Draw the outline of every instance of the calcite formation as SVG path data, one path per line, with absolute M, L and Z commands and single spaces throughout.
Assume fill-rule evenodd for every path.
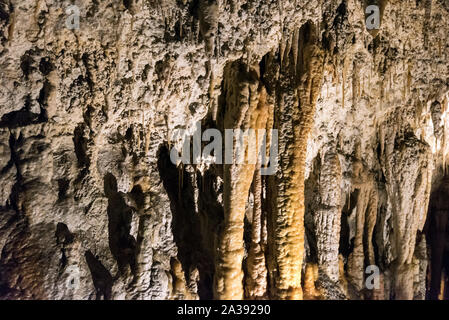
M 446 156 L 449 151 L 449 2 L 444 0 L 247 0 L 92 0 L 0 0 L 0 299 L 449 299 L 448 199 L 449 181 Z M 227 162 L 204 156 L 194 158 L 195 150 L 210 147 L 202 132 L 209 129 L 223 138 L 213 143 L 225 146 L 225 131 L 235 130 L 230 151 L 231 160 L 276 150 L 276 157 L 252 162 Z M 237 141 L 249 139 L 241 134 L 253 129 L 268 133 L 264 144 L 258 131 L 255 145 L 237 146 Z M 186 145 L 188 158 L 172 162 L 173 150 Z M 260 169 L 275 164 L 272 174 L 263 174 Z M 378 19 L 379 26 L 370 29 L 367 19 Z

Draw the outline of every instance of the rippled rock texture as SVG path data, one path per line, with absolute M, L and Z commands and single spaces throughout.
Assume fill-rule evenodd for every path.
M 0 298 L 7 299 L 449 299 L 449 181 L 446 159 L 449 148 L 449 1 L 445 0 L 105 0 L 0 0 Z M 198 134 L 198 126 L 224 133 L 226 129 L 277 129 L 277 141 L 278 165 L 273 175 L 260 175 L 259 164 L 222 164 L 216 163 L 174 164 L 169 155 L 172 147 L 183 143 L 172 134 L 182 128 L 192 135 Z M 365 9 L 372 4 L 379 8 L 379 29 L 367 29 Z

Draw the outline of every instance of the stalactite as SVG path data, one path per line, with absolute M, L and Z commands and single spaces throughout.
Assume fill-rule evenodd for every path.
M 279 49 L 280 65 L 282 68 L 283 62 L 285 49 L 286 43 L 285 45 L 284 32 L 282 32 L 280 43 Z
M 216 266 L 216 271 L 214 283 L 216 299 L 242 299 L 244 296 L 242 263 L 244 254 L 243 235 L 245 208 L 256 165 L 247 163 L 241 164 L 224 164 L 224 188 L 223 192 L 224 206 L 224 223 L 222 232 L 220 236 Z M 268 107 L 265 103 L 266 90 L 260 86 L 258 71 L 252 68 L 247 72 L 247 66 L 240 61 L 236 61 L 226 67 L 224 75 L 225 79 L 224 88 L 225 95 L 224 116 L 222 125 L 224 129 L 265 129 L 268 116 Z M 233 152 L 233 160 L 237 159 L 236 149 L 234 145 Z M 244 153 L 248 154 L 248 146 L 246 144 Z
M 215 44 L 215 39 L 218 26 L 218 17 L 219 7 L 217 1 L 199 0 L 199 30 L 205 42 L 206 51 L 210 57 L 214 54 Z
M 344 110 L 345 106 L 345 89 L 348 65 L 347 59 L 345 58 L 343 63 L 342 74 L 342 107 Z
M 446 173 L 446 159 L 447 153 L 446 148 L 446 144 L 447 136 L 446 138 L 447 117 L 447 113 L 446 115 L 447 109 L 446 111 L 448 103 L 445 97 L 443 100 L 442 107 L 443 105 L 443 114 L 446 114 L 445 118 L 444 116 L 444 121 L 442 125 L 443 130 L 442 131 L 442 146 L 443 166 L 443 175 L 447 174 Z
M 259 299 L 268 297 L 267 271 L 266 264 L 267 230 L 266 231 L 267 218 L 263 211 L 262 200 L 262 196 L 266 197 L 262 180 L 259 168 L 262 164 L 258 160 L 254 174 L 252 187 L 254 196 L 254 206 L 251 236 L 251 241 L 247 259 L 246 297 L 250 299 Z M 273 98 L 267 94 L 264 88 L 263 93 L 260 97 L 260 104 L 266 105 L 266 116 L 260 117 L 256 127 L 261 127 L 265 124 L 267 132 L 273 127 L 274 109 Z M 266 150 L 260 151 L 269 154 L 271 143 L 271 135 L 267 133 L 266 140 Z
M 407 78 L 406 93 L 407 95 L 410 94 L 410 89 L 412 81 L 412 71 L 411 73 L 412 67 L 413 67 L 411 62 L 409 62 L 408 65 Z
M 315 235 L 317 242 L 318 266 L 321 272 L 327 276 L 332 282 L 337 282 L 339 278 L 339 269 L 338 260 L 339 252 L 338 248 L 340 237 L 341 203 L 341 191 L 340 187 L 342 178 L 342 174 L 339 159 L 337 154 L 329 151 L 325 154 L 321 167 L 319 181 L 319 186 L 320 200 L 318 210 L 314 213 L 315 231 Z
M 257 168 L 260 164 L 258 163 L 254 172 L 253 185 L 254 203 L 251 230 L 251 242 L 249 246 L 247 262 L 246 287 L 245 286 L 246 293 L 246 297 L 250 299 L 259 299 L 267 296 L 267 274 L 265 256 L 266 244 L 263 238 L 263 227 L 262 204 L 262 184 L 260 172 Z
M 297 29 L 295 29 L 293 33 L 292 46 L 293 60 L 293 66 L 296 71 L 298 58 L 299 34 L 299 30 Z
M 284 55 L 283 60 L 284 62 L 288 60 L 291 53 L 291 50 L 293 45 L 292 40 L 293 42 L 293 34 L 289 33 L 288 35 L 288 39 L 287 39 L 284 51 Z M 294 70 L 294 61 L 288 61 L 293 65 L 291 66 Z M 293 60 L 295 59 L 293 56 Z
M 408 85 L 407 86 L 408 79 L 406 78 L 408 78 L 407 74 L 404 73 L 403 80 L 402 98 L 404 100 L 405 100 L 407 95 Z
M 249 298 L 297 299 L 340 299 L 424 298 L 426 264 L 429 260 L 429 297 L 448 298 L 448 190 L 446 136 L 447 101 L 426 108 L 447 90 L 447 40 L 449 3 L 445 1 L 390 1 L 383 0 L 335 1 L 260 0 L 256 1 L 208 0 L 82 1 L 81 25 L 70 29 L 62 7 L 50 5 L 51 1 L 0 1 L 0 64 L 4 75 L 0 80 L 0 163 L 0 299 L 38 297 L 91 299 L 95 294 L 114 299 Z M 190 127 L 200 119 L 208 129 L 279 129 L 279 159 L 277 172 L 271 177 L 260 176 L 259 164 L 217 164 L 210 158 L 196 166 L 170 162 L 171 149 L 183 143 L 171 134 Z M 380 6 L 380 18 L 388 10 L 380 30 L 365 31 L 364 10 L 368 4 Z M 364 285 L 366 265 L 375 263 L 380 269 L 380 289 L 369 291 Z M 64 289 L 65 268 L 76 264 L 81 274 L 78 292 Z M 68 238 L 55 246 L 54 226 L 67 223 Z M 430 201 L 428 230 L 421 231 L 431 186 L 436 193 Z M 326 78 L 322 88 L 323 67 Z
M 148 128 L 147 130 L 145 123 L 145 119 L 143 115 L 143 128 L 145 133 L 144 136 L 145 145 L 144 152 L 145 150 L 145 155 L 148 155 L 149 147 L 150 149 L 151 138 L 151 134 L 153 127 L 153 119 L 150 119 L 149 121 Z
M 360 87 L 360 82 L 359 67 L 355 64 L 357 63 L 353 63 L 353 67 L 352 86 L 352 104 L 355 106 L 359 97 L 360 97 L 361 91 Z
M 357 196 L 356 213 L 356 226 L 354 242 L 354 247 L 348 259 L 348 277 L 350 281 L 359 292 L 363 289 L 363 285 L 365 266 L 365 260 L 370 264 L 374 264 L 374 252 L 372 242 L 372 237 L 377 215 L 377 207 L 378 201 L 377 186 L 375 182 L 374 176 L 370 173 L 361 160 L 361 145 L 356 144 L 355 159 L 353 163 L 352 176 L 352 188 L 354 193 L 355 191 Z
M 272 281 L 271 286 L 273 296 L 282 299 L 302 299 L 301 274 L 304 251 L 304 176 L 307 140 L 310 131 L 312 127 L 316 101 L 320 90 L 323 73 L 323 53 L 316 43 L 314 27 L 309 23 L 301 27 L 299 38 L 298 60 L 297 71 L 294 65 L 293 51 L 286 50 L 276 94 L 278 98 L 275 125 L 279 130 L 280 142 L 279 140 L 280 167 L 275 177 L 271 177 L 270 184 L 275 191 L 272 195 L 270 226 L 271 234 L 269 241 L 273 251 L 269 259 L 269 267 Z M 286 47 L 291 48 L 291 44 Z
M 423 230 L 430 194 L 432 165 L 430 160 L 431 154 L 430 147 L 416 138 L 412 133 L 397 136 L 394 135 L 388 138 L 389 147 L 381 159 L 381 163 L 386 179 L 386 188 L 390 209 L 392 213 L 394 234 L 393 244 L 395 260 L 394 267 L 394 278 L 393 291 L 396 299 L 413 299 L 413 276 L 412 260 L 414 256 L 417 232 Z

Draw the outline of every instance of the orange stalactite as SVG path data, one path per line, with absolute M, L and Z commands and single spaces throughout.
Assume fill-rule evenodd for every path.
M 281 70 L 282 77 L 279 79 L 276 118 L 275 122 L 280 134 L 279 147 L 279 169 L 275 178 L 271 181 L 274 192 L 272 199 L 272 205 L 271 228 L 272 236 L 270 240 L 274 252 L 269 261 L 270 270 L 273 280 L 272 285 L 273 295 L 280 299 L 302 299 L 301 275 L 304 252 L 304 179 L 307 143 L 308 136 L 312 128 L 316 102 L 321 89 L 324 55 L 322 50 L 316 43 L 314 26 L 307 22 L 299 31 L 298 43 L 287 45 Z M 293 57 L 294 52 L 298 52 L 298 58 Z M 298 50 L 290 50 L 298 45 Z
M 224 223 L 219 242 L 215 281 L 215 298 L 224 300 L 239 299 L 244 298 L 243 278 L 244 276 L 242 266 L 244 254 L 243 238 L 245 209 L 251 184 L 256 166 L 245 161 L 244 163 L 224 164 L 224 190 L 223 194 L 224 204 Z M 225 129 L 266 129 L 269 107 L 265 104 L 266 90 L 259 84 L 258 70 L 252 69 L 247 73 L 247 66 L 243 65 L 241 61 L 236 61 L 227 67 L 225 71 L 226 100 L 223 124 Z M 248 155 L 250 147 L 246 143 L 244 154 Z M 237 159 L 236 148 L 233 147 L 233 159 Z M 261 147 L 257 145 L 257 150 Z

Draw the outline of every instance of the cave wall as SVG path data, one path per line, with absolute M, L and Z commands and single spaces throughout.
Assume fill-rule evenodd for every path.
M 0 0 L 0 227 L 0 298 L 10 299 L 416 299 L 448 297 L 447 229 L 447 182 L 449 62 L 449 2 L 444 0 L 367 1 L 363 0 L 246 0 L 145 0 L 104 1 Z M 274 175 L 261 176 L 257 164 L 239 165 L 200 163 L 177 166 L 170 161 L 170 149 L 183 143 L 173 133 L 180 128 L 194 136 L 199 121 L 204 129 L 278 129 L 279 164 Z M 379 30 L 366 30 L 365 6 L 379 4 L 382 19 Z M 367 266 L 379 267 L 380 287 L 366 289 Z M 67 28 L 67 6 L 76 5 L 80 14 L 79 28 Z

